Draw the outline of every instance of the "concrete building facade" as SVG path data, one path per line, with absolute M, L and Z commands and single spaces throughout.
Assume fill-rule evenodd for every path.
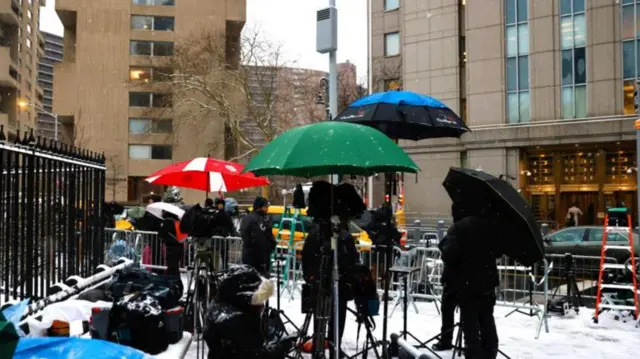
M 496 175 L 505 175 L 530 200 L 539 220 L 562 225 L 568 208 L 575 202 L 582 208 L 587 223 L 598 223 L 607 206 L 622 204 L 637 210 L 634 192 L 637 187 L 635 176 L 636 172 L 633 94 L 638 76 L 638 47 L 636 25 L 640 16 L 638 0 L 519 0 L 489 1 L 449 0 L 428 1 L 411 0 L 373 0 L 372 5 L 372 71 L 377 89 L 382 90 L 399 84 L 405 89 L 430 95 L 443 101 L 464 119 L 473 131 L 460 138 L 401 143 L 423 169 L 416 181 L 407 179 L 405 185 L 407 212 L 420 212 L 424 216 L 448 216 L 450 201 L 441 185 L 449 166 L 478 168 Z
M 146 193 L 163 190 L 147 184 L 143 179 L 155 171 L 172 163 L 205 155 L 209 152 L 205 144 L 216 138 L 224 141 L 223 121 L 216 118 L 208 119 L 204 131 L 194 131 L 184 126 L 178 128 L 172 125 L 173 118 L 166 118 L 164 108 L 170 101 L 165 83 L 154 83 L 154 76 L 171 70 L 168 66 L 176 43 L 185 38 L 202 34 L 203 29 L 225 33 L 227 43 L 237 43 L 246 18 L 246 3 L 242 0 L 219 0 L 211 1 L 183 0 L 122 0 L 100 1 L 57 0 L 56 10 L 64 26 L 64 61 L 55 65 L 54 102 L 53 109 L 59 116 L 62 123 L 71 128 L 70 135 L 75 143 L 96 151 L 104 151 L 107 158 L 107 198 L 124 202 L 139 202 Z M 205 194 L 196 191 L 183 191 L 183 197 L 188 201 L 201 201 Z M 238 54 L 228 53 L 230 61 L 239 61 Z M 222 158 L 221 153 L 210 155 Z
M 18 132 L 22 134 L 36 129 L 37 107 L 42 107 L 43 93 L 37 82 L 37 71 L 38 59 L 44 52 L 44 39 L 39 31 L 39 8 L 46 5 L 44 0 L 1 0 L 0 5 L 0 125 L 4 125 L 4 134 L 10 138 L 14 138 Z
M 49 139 L 56 139 L 56 131 L 61 132 L 61 128 L 56 128 L 55 119 L 53 111 L 53 87 L 54 65 L 62 61 L 64 44 L 62 37 L 46 32 L 42 32 L 45 41 L 44 50 L 44 54 L 40 57 L 38 65 L 38 83 L 43 91 L 42 111 L 38 112 L 38 134 L 43 137 Z

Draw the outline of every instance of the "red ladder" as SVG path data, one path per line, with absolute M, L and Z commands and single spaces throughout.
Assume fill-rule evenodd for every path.
M 634 248 L 632 220 L 631 215 L 627 214 L 627 219 L 628 227 L 609 226 L 609 214 L 605 214 L 604 226 L 599 273 L 597 288 L 597 294 L 595 306 L 595 311 L 594 322 L 597 323 L 599 314 L 603 309 L 626 310 L 632 311 L 636 319 L 638 319 L 639 308 L 638 293 L 638 288 L 636 276 L 636 268 Z M 625 270 L 624 264 L 617 264 L 605 263 L 607 250 L 622 250 L 629 251 L 631 257 L 632 283 L 626 284 L 606 284 L 602 283 L 604 270 L 608 269 Z M 633 291 L 634 302 L 634 306 L 626 305 L 620 305 L 608 303 L 602 303 L 602 289 L 630 290 Z M 628 245 L 607 245 L 607 238 L 609 233 L 628 234 Z

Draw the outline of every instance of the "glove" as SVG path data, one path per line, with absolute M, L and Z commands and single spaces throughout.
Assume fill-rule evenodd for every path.
M 293 347 L 298 339 L 297 334 L 293 334 L 295 335 L 289 335 L 284 337 L 278 341 L 278 348 L 283 352 L 289 352 Z

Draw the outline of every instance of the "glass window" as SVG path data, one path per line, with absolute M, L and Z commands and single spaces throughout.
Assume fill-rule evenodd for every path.
M 529 39 L 528 24 L 523 24 L 518 26 L 518 54 L 520 55 L 524 54 L 528 54 L 529 50 Z
M 151 122 L 151 128 L 152 126 L 151 132 L 154 133 L 171 133 L 172 131 L 172 120 L 170 119 L 158 119 L 160 120 L 155 120 Z
M 31 42 L 30 38 L 27 38 L 26 40 L 26 44 L 27 48 L 31 48 Z
M 623 6 L 622 9 L 621 21 L 622 23 L 622 39 L 630 39 L 634 38 L 635 34 L 634 17 L 634 6 Z
M 507 35 L 507 55 L 508 57 L 517 56 L 518 40 L 517 28 L 516 24 L 511 26 L 507 26 L 506 37 Z
M 586 228 L 581 228 L 575 227 L 577 228 L 572 228 L 558 231 L 548 237 L 551 242 L 580 242 L 583 240 Z
M 149 132 L 150 128 L 150 120 L 148 119 L 131 118 L 130 120 L 129 118 L 129 133 L 132 134 L 144 134 Z
M 153 0 L 155 5 L 168 6 L 175 6 L 175 0 Z
M 130 92 L 129 95 L 129 106 L 132 107 L 150 107 L 151 105 L 151 94 L 147 92 Z
M 519 95 L 519 121 L 520 123 L 529 122 L 530 118 L 530 103 L 529 92 L 520 92 Z
M 586 85 L 581 86 L 574 86 L 575 116 L 577 118 L 587 118 L 587 96 Z
M 562 88 L 562 92 L 561 99 L 562 102 L 561 113 L 562 118 L 574 118 L 574 110 L 573 88 L 574 87 L 571 86 Z
M 576 13 L 580 13 L 585 11 L 585 0 L 573 0 L 573 12 Z
M 636 78 L 636 66 L 635 45 L 635 41 L 624 41 L 623 44 L 623 76 L 625 79 L 630 78 Z
M 171 42 L 153 42 L 153 56 L 173 56 L 174 44 Z
M 384 10 L 387 11 L 394 10 L 399 8 L 399 0 L 384 0 Z
M 586 83 L 586 67 L 585 48 L 583 47 L 581 48 L 576 48 L 574 51 L 574 84 L 582 84 Z
M 515 23 L 516 16 L 515 3 L 516 0 L 505 0 L 505 6 L 504 4 L 505 10 L 505 18 L 506 24 L 511 24 Z
M 172 157 L 172 147 L 169 145 L 153 145 L 151 148 L 151 159 L 171 159 Z
M 154 93 L 152 103 L 153 107 L 170 107 L 172 106 L 171 99 L 171 95 L 168 94 Z
M 623 100 L 624 106 L 623 111 L 624 115 L 635 114 L 635 102 L 634 98 L 635 84 L 635 80 L 625 80 L 623 86 Z
M 518 90 L 525 90 L 529 88 L 529 75 L 528 60 L 528 56 L 520 56 L 518 59 Z
M 513 91 L 517 90 L 517 75 L 518 77 L 517 68 L 517 59 L 518 58 L 514 57 L 512 58 L 508 58 L 507 61 L 507 90 L 509 91 Z
M 508 93 L 507 96 L 507 107 L 508 117 L 509 123 L 518 123 L 519 112 L 519 108 L 518 93 Z
M 573 84 L 573 52 L 570 48 L 569 50 L 562 50 L 562 63 L 561 65 L 562 69 L 562 85 L 569 85 Z
M 561 0 L 560 5 L 560 14 L 563 15 L 571 14 L 572 11 L 571 10 L 572 0 Z
M 151 146 L 147 145 L 129 145 L 129 158 L 132 159 L 151 159 Z
M 131 17 L 131 29 L 138 30 L 152 30 L 153 28 L 153 17 L 151 16 L 146 16 L 134 15 L 132 16 Z
M 160 31 L 173 31 L 175 26 L 175 21 L 173 17 L 169 17 L 157 16 L 153 18 L 153 30 Z
M 152 49 L 151 42 L 147 41 L 136 41 L 134 40 L 130 42 L 130 55 L 143 56 L 151 56 L 152 54 Z
M 131 67 L 130 70 L 130 80 L 133 81 L 138 81 L 147 82 L 151 81 L 151 68 L 147 67 Z
M 571 15 L 566 17 L 561 18 L 561 49 L 568 49 L 573 47 L 573 24 Z
M 517 0 L 517 18 L 518 22 L 524 22 L 528 21 L 528 1 L 526 0 Z
M 162 67 L 158 68 L 154 68 L 153 71 L 153 81 L 169 81 L 171 78 L 172 73 L 173 75 L 173 69 L 168 67 Z
M 584 47 L 586 44 L 586 33 L 585 14 L 575 15 L 573 18 L 574 23 L 573 25 L 574 47 Z
M 395 33 L 388 33 L 384 35 L 385 39 L 385 56 L 395 56 L 400 54 L 400 37 L 398 32 L 393 32 Z

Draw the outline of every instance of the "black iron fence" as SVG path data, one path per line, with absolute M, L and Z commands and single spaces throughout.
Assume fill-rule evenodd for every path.
M 103 155 L 55 142 L 34 137 L 33 131 L 11 142 L 6 141 L 4 130 L 0 125 L 0 297 L 5 300 L 12 298 L 41 298 L 46 296 L 48 288 L 54 283 L 65 280 L 72 275 L 88 276 L 104 260 L 104 223 L 105 163 Z

